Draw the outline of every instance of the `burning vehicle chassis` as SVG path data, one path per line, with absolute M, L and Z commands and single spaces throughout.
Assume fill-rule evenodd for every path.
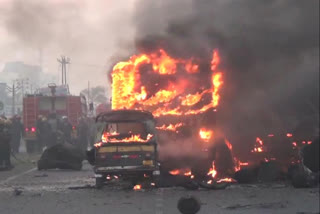
M 169 128 L 171 130 L 161 130 L 163 126 L 155 127 L 155 121 L 151 113 L 145 111 L 131 110 L 118 110 L 100 114 L 96 119 L 97 127 L 97 137 L 94 149 L 88 152 L 89 161 L 94 167 L 97 188 L 103 187 L 104 182 L 111 180 L 113 178 L 127 180 L 134 184 L 148 180 L 154 186 L 163 186 L 161 179 L 171 180 L 171 185 L 176 186 L 182 186 L 189 189 L 198 189 L 199 187 L 211 189 L 218 189 L 225 188 L 229 182 L 235 181 L 231 178 L 216 179 L 217 172 L 213 163 L 216 161 L 219 163 L 228 162 L 224 155 L 220 161 L 216 155 L 217 153 L 230 155 L 230 160 L 232 160 L 229 149 L 224 141 L 220 144 L 205 144 L 212 140 L 210 132 L 203 136 L 201 134 L 194 136 L 190 131 L 197 128 L 190 123 L 191 118 L 185 119 L 182 127 L 178 124 L 179 129 Z M 174 142 L 173 138 L 185 144 L 184 147 L 188 147 L 193 154 L 187 153 L 182 156 L 177 156 L 172 152 L 173 156 L 167 156 L 166 146 Z M 158 145 L 160 150 L 164 147 L 162 158 L 158 151 Z M 234 166 L 232 161 L 228 168 L 232 171 Z M 219 175 L 227 176 L 227 173 L 220 173 Z M 229 171 L 223 168 L 223 172 Z M 168 122 L 168 117 L 164 119 Z M 222 147 L 225 151 L 220 151 Z
M 154 141 L 156 145 L 156 161 L 162 177 L 175 177 L 177 186 L 181 184 L 191 189 L 201 187 L 214 189 L 224 187 L 226 183 L 235 182 L 235 177 L 241 182 L 255 182 L 262 177 L 269 181 L 276 179 L 283 170 L 283 164 L 279 166 L 278 162 L 282 162 L 282 156 L 288 162 L 287 169 L 293 164 L 300 164 L 298 154 L 291 159 L 287 155 L 295 144 L 289 139 L 279 141 L 278 148 L 264 143 L 264 139 L 257 138 L 250 154 L 252 160 L 248 158 L 241 161 L 234 155 L 233 146 L 225 135 L 221 128 L 216 122 L 216 115 L 220 109 L 220 97 L 221 89 L 224 83 L 224 69 L 220 64 L 221 60 L 218 50 L 213 50 L 211 60 L 191 58 L 187 59 L 175 58 L 170 55 L 162 48 L 132 56 L 129 60 L 117 63 L 113 68 L 112 75 L 112 112 L 116 112 L 120 115 L 127 111 L 133 114 L 147 111 L 156 119 L 156 126 L 152 124 L 154 131 L 142 134 L 133 131 L 138 124 L 133 125 L 126 135 L 110 131 L 96 141 L 96 150 L 124 141 L 128 147 L 129 140 L 133 145 L 146 145 Z M 122 167 L 122 172 L 130 172 L 138 170 L 130 170 Z M 108 144 L 102 143 L 103 139 L 108 139 Z M 115 174 L 117 170 L 113 171 L 109 168 L 110 174 Z M 268 177 L 268 169 L 274 176 Z M 97 122 L 102 118 L 98 115 Z M 145 172 L 143 177 L 149 177 Z M 286 155 L 282 155 L 284 148 Z M 137 117 L 135 121 L 141 121 Z M 286 142 L 290 143 L 283 147 Z
M 107 113 L 103 113 L 96 117 L 96 122 L 98 131 L 95 145 L 93 150 L 89 152 L 90 159 L 89 162 L 94 165 L 94 168 L 96 180 L 96 187 L 101 188 L 109 176 L 120 176 L 135 183 L 145 177 L 154 178 L 160 174 L 158 161 L 157 140 L 155 129 L 155 122 L 152 114 L 142 111 L 121 110 Z

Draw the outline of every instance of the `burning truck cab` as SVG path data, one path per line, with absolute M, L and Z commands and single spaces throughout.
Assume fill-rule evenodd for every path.
M 102 187 L 108 176 L 120 176 L 125 175 L 126 178 L 133 180 L 137 180 L 144 177 L 153 177 L 160 174 L 158 161 L 157 142 L 157 138 L 155 126 L 155 121 L 151 113 L 145 111 L 125 110 L 118 110 L 116 111 L 112 111 L 98 115 L 96 119 L 97 134 L 94 146 L 94 161 L 93 161 L 97 187 Z

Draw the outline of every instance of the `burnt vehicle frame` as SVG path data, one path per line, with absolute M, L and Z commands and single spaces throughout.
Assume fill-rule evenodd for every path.
M 129 180 L 134 184 L 136 182 L 146 177 L 153 179 L 160 174 L 158 156 L 158 148 L 157 135 L 155 127 L 155 121 L 153 116 L 150 112 L 134 110 L 116 110 L 99 114 L 96 118 L 97 135 L 95 142 L 99 142 L 108 125 L 113 124 L 127 124 L 132 123 L 133 125 L 138 124 L 142 125 L 146 133 L 152 134 L 152 138 L 148 141 L 144 142 L 135 142 L 134 140 L 129 142 L 112 142 L 101 143 L 93 148 L 94 154 L 94 159 L 93 163 L 96 181 L 96 187 L 102 187 L 107 177 L 115 175 L 120 176 L 124 179 Z M 119 135 L 116 137 L 127 137 L 123 135 Z

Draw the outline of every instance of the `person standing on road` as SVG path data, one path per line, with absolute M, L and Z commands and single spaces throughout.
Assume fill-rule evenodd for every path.
M 71 143 L 71 139 L 72 127 L 71 123 L 69 121 L 67 116 L 63 116 L 62 119 L 62 121 L 60 125 L 59 126 L 59 130 L 63 133 L 65 141 L 69 143 Z
M 93 147 L 95 142 L 93 141 L 95 141 L 96 127 L 94 118 L 88 118 L 89 134 L 87 135 L 89 135 L 88 139 L 89 137 L 88 141 L 90 142 L 88 142 L 90 147 Z
M 10 157 L 11 151 L 10 143 L 11 137 L 11 132 L 12 134 L 11 128 L 12 124 L 10 120 L 9 120 L 3 116 L 1 116 L 0 119 L 0 169 L 10 169 L 14 166 L 11 165 Z
M 20 142 L 24 132 L 23 129 L 23 124 L 21 122 L 21 117 L 17 115 L 13 117 L 12 122 L 12 130 L 11 128 L 12 134 L 11 141 L 12 151 L 15 153 L 19 153 Z
M 41 139 L 42 145 L 42 150 L 47 147 L 49 147 L 50 139 L 51 128 L 46 117 L 44 115 L 42 118 L 42 124 L 41 122 L 42 126 L 40 136 L 42 140 Z
M 81 117 L 79 120 L 79 124 L 77 128 L 77 135 L 79 147 L 82 151 L 86 151 L 88 144 L 88 126 L 86 121 L 84 117 Z
M 48 123 L 49 127 L 49 130 L 47 142 L 48 142 L 47 146 L 50 147 L 56 144 L 57 144 L 58 125 L 58 121 L 57 116 L 55 113 L 53 113 L 49 115 Z

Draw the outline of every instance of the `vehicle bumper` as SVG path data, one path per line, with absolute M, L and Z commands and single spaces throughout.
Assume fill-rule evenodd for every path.
M 94 168 L 94 172 L 97 174 L 126 174 L 145 173 L 153 173 L 153 175 L 160 175 L 160 171 L 158 167 L 154 167 L 138 166 L 97 166 L 95 167 Z

